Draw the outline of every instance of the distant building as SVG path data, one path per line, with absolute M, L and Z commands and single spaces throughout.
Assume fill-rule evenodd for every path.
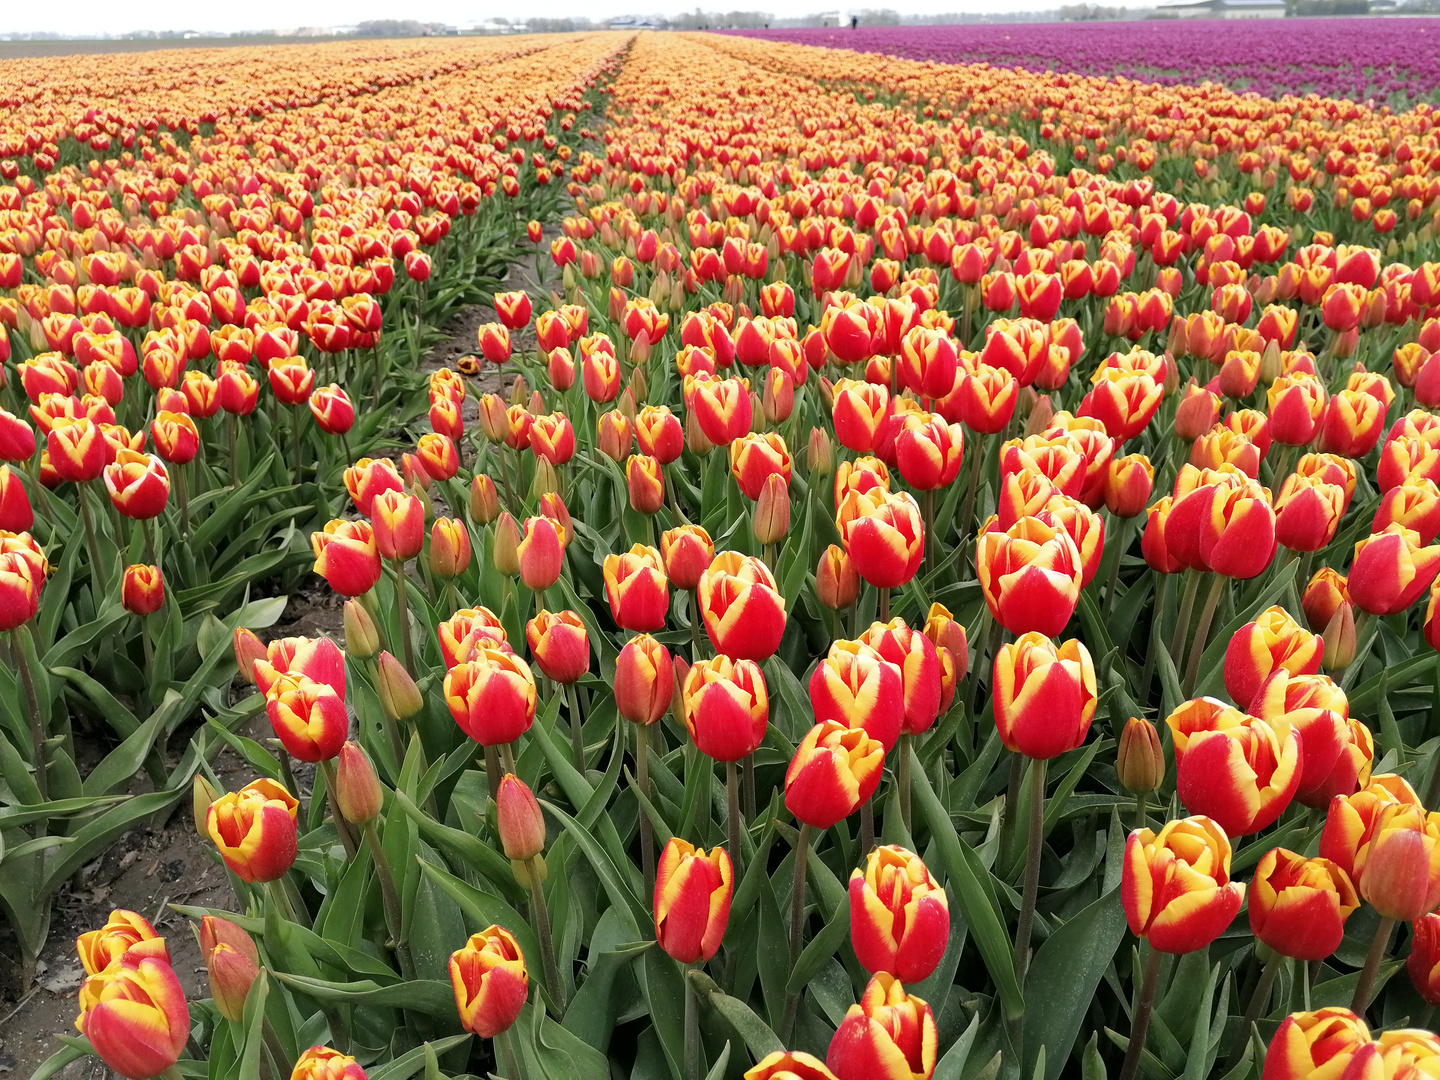
M 628 15 L 611 19 L 608 25 L 610 30 L 659 30 L 665 28 L 664 22 L 655 16 L 644 16 Z
M 1156 9 L 1156 16 L 1186 19 L 1222 19 L 1226 20 L 1284 18 L 1287 12 L 1285 0 L 1193 0 L 1189 2 L 1165 4 Z

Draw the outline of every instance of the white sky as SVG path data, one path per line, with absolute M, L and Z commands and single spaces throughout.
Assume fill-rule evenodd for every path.
M 70 36 L 114 35 L 139 30 L 186 30 L 228 32 L 353 24 L 370 19 L 404 18 L 466 26 L 497 16 L 512 18 L 530 14 L 554 17 L 586 17 L 597 20 L 625 14 L 648 14 L 692 10 L 696 4 L 673 5 L 649 0 L 549 0 L 535 7 L 468 3 L 463 0 L 411 0 L 398 6 L 391 0 L 255 0 L 242 2 L 174 5 L 117 4 L 112 0 L 72 0 L 64 5 L 14 2 L 0 4 L 0 33 L 58 32 Z M 834 0 L 713 0 L 699 5 L 706 11 L 762 10 L 783 18 L 828 11 L 888 7 L 908 13 L 935 14 L 962 11 L 977 13 L 1053 8 L 1064 0 L 873 0 L 848 3 Z

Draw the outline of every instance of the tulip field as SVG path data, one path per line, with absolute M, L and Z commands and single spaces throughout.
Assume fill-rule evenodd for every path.
M 1229 89 L 1195 62 L 1179 81 L 906 58 L 738 35 L 602 33 L 312 45 L 0 63 L 0 942 L 28 988 L 52 939 L 51 912 L 81 871 L 132 830 L 173 818 L 196 831 L 228 886 L 222 906 L 171 903 L 164 928 L 197 936 L 209 995 L 187 997 L 154 913 L 119 909 L 81 935 L 75 1023 L 31 1080 L 105 1069 L 129 1080 L 741 1080 L 1426 1080 L 1440 1071 L 1440 721 L 1440 154 L 1430 48 L 1409 53 L 1403 103 Z M 276 629 L 296 594 L 334 599 L 334 631 L 289 637 Z M 443 326 L 478 308 L 482 324 L 453 364 L 436 362 Z

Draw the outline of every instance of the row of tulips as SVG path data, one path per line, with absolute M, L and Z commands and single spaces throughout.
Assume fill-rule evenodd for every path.
M 472 357 L 431 375 L 398 456 L 349 456 L 315 486 L 346 495 L 310 533 L 315 571 L 344 602 L 345 642 L 233 634 L 236 663 L 263 700 L 274 741 L 227 737 L 259 777 L 232 793 L 199 761 L 195 817 L 235 887 L 236 910 L 178 910 L 236 926 L 257 949 L 191 1016 L 197 1046 L 154 1057 L 127 1077 L 245 1068 L 276 1077 L 317 1040 L 382 1080 L 428 1075 L 955 1078 L 1260 1076 L 1428 1068 L 1440 1044 L 1419 1028 L 1435 1001 L 1440 863 L 1432 700 L 1440 495 L 1430 370 L 1438 341 L 1431 117 L 1314 98 L 1281 105 L 1225 92 L 910 64 L 731 38 L 638 36 L 612 67 L 599 142 L 564 159 L 574 210 L 548 248 L 560 281 L 549 297 L 499 292 Z M 598 36 L 556 50 L 617 48 Z

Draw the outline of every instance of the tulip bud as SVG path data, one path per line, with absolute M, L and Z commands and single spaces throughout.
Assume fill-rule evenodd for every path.
M 753 531 L 758 542 L 765 545 L 777 543 L 787 534 L 790 524 L 791 506 L 788 488 L 782 476 L 773 472 L 766 479 L 760 492 L 753 515 Z
M 250 989 L 259 973 L 258 952 L 249 935 L 233 924 L 207 916 L 206 923 L 224 923 L 235 932 L 205 948 L 206 930 L 201 931 L 202 945 L 212 999 L 217 1009 L 227 1020 L 237 1023 L 243 1019 L 245 1002 Z M 236 933 L 244 939 L 244 944 L 239 943 Z
M 343 607 L 343 618 L 346 651 L 355 659 L 367 659 L 374 656 L 379 650 L 379 639 L 378 630 L 369 612 L 356 600 L 352 599 L 346 601 Z
M 254 661 L 267 659 L 267 649 L 254 633 L 248 629 L 242 627 L 236 629 L 233 636 L 234 648 L 237 664 L 241 676 L 253 685 L 256 681 L 253 672 Z
M 210 806 L 218 798 L 219 794 L 214 787 L 203 775 L 196 773 L 192 786 L 194 822 L 198 833 L 202 839 L 208 839 L 207 820 Z
M 832 544 L 822 553 L 816 574 L 817 597 L 826 607 L 838 611 L 848 608 L 856 601 L 859 591 L 859 576 L 846 552 L 841 546 Z
M 1164 779 L 1165 761 L 1158 734 L 1154 725 L 1146 719 L 1132 717 L 1126 724 L 1119 739 L 1116 767 L 1121 785 L 1134 794 L 1145 794 L 1158 790 Z
M 495 483 L 488 474 L 477 473 L 472 480 L 470 496 L 470 513 L 473 519 L 481 525 L 488 524 L 496 518 L 499 512 L 498 495 Z
M 1341 671 L 1353 662 L 1357 646 L 1357 640 L 1352 605 L 1347 601 L 1340 604 L 1331 618 L 1322 635 L 1324 646 L 1322 665 L 1327 671 Z
M 806 457 L 807 470 L 815 477 L 828 477 L 833 469 L 833 451 L 828 433 L 820 428 L 812 428 L 808 439 Z
M 543 816 L 533 792 L 522 780 L 512 774 L 507 774 L 500 781 L 497 796 L 497 816 L 498 830 L 506 857 L 515 862 L 522 862 L 542 852 L 546 842 L 546 830 Z
M 341 748 L 337 767 L 335 798 L 342 817 L 351 824 L 363 825 L 378 816 L 383 807 L 383 792 L 371 762 L 358 744 L 348 740 Z
M 123 577 L 121 594 L 122 604 L 127 611 L 142 616 L 152 615 L 164 605 L 165 597 L 163 577 L 158 567 L 145 564 L 136 564 L 126 567 Z
M 492 559 L 494 567 L 499 573 L 509 576 L 516 576 L 520 570 L 519 546 L 521 539 L 519 526 L 509 512 L 505 511 L 500 516 L 497 522 L 492 550 Z
M 387 718 L 393 721 L 405 720 L 419 713 L 423 706 L 423 699 L 417 685 L 404 666 L 394 655 L 387 651 L 380 651 L 378 659 L 378 691 Z
M 1022 407 L 1028 405 L 1027 417 L 1023 432 L 1025 437 L 1039 434 L 1049 427 L 1054 415 L 1054 405 L 1049 396 L 1038 396 L 1031 387 L 1026 387 L 1021 391 L 1022 399 Z

